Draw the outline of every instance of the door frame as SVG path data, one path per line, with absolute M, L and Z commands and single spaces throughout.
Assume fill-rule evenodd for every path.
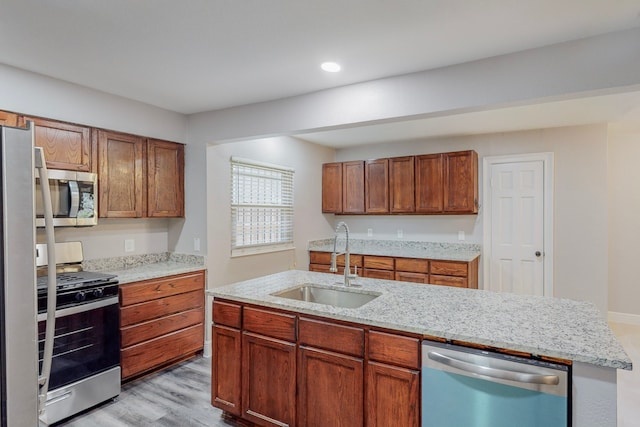
M 483 289 L 488 289 L 490 278 L 491 230 L 492 211 L 490 178 L 491 167 L 498 164 L 543 161 L 543 189 L 544 193 L 543 200 L 544 207 L 543 222 L 543 266 L 544 270 L 543 277 L 543 296 L 554 296 L 553 276 L 554 242 L 553 214 L 554 166 L 554 152 L 543 152 L 539 153 L 519 154 L 483 157 L 483 191 L 482 195 L 483 217 L 483 245 L 484 249 L 483 270 Z

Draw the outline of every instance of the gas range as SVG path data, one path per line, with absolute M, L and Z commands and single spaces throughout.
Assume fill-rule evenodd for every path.
M 118 281 L 116 275 L 82 270 L 81 261 L 83 260 L 81 242 L 68 242 L 64 243 L 56 243 L 56 256 L 61 262 L 57 264 L 56 285 L 56 309 L 65 308 L 111 297 L 118 296 Z M 46 312 L 47 296 L 47 284 L 48 280 L 46 264 L 47 262 L 46 245 L 37 245 L 37 255 L 38 275 L 37 279 L 38 313 Z

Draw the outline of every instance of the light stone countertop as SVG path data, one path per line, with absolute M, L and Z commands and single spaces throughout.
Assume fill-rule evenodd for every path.
M 83 270 L 97 271 L 117 275 L 119 284 L 123 284 L 151 279 L 192 272 L 206 269 L 204 257 L 195 255 L 170 253 L 159 253 L 155 254 L 136 255 L 125 257 L 108 258 L 96 260 L 87 260 L 83 261 Z
M 275 297 L 269 294 L 304 284 L 314 284 L 344 288 L 340 276 L 325 273 L 292 270 L 207 290 L 208 294 L 215 297 L 380 327 L 528 353 L 577 361 L 604 367 L 631 370 L 632 362 L 593 303 L 565 299 L 528 296 L 459 288 L 363 278 L 356 279 L 354 283 L 361 285 L 351 291 L 368 293 L 376 292 L 382 295 L 359 308 L 351 309 Z
M 471 262 L 481 255 L 480 245 L 467 243 L 443 243 L 419 241 L 399 240 L 359 239 L 350 239 L 350 252 L 354 254 L 429 259 Z M 334 238 L 309 241 L 307 247 L 309 251 L 332 252 L 334 245 Z M 341 253 L 344 249 L 345 243 L 344 237 L 338 237 L 337 248 Z

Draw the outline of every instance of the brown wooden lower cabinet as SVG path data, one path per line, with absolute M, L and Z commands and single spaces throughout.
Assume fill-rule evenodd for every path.
M 432 260 L 420 258 L 408 258 L 351 254 L 351 266 L 358 265 L 358 275 L 362 277 L 449 286 L 478 289 L 478 268 L 479 258 L 469 261 L 439 260 Z M 331 254 L 326 252 L 309 251 L 310 258 L 309 271 L 322 272 L 329 272 Z M 344 256 L 338 259 L 338 264 L 344 266 Z M 339 274 L 344 273 L 344 268 L 339 267 Z
M 367 427 L 386 427 L 391 426 L 420 427 L 420 370 L 413 370 L 369 361 L 367 365 L 367 388 L 366 401 Z
M 261 426 L 271 426 L 278 427 L 295 425 L 296 415 L 296 343 L 284 341 L 251 333 L 243 332 L 242 343 L 242 417 Z
M 420 337 L 372 329 L 367 326 L 216 299 L 213 304 L 212 405 L 225 411 L 224 418 L 240 425 L 276 426 L 323 427 L 395 426 L 416 427 L 420 426 Z
M 203 349 L 204 339 L 204 271 L 195 272 L 120 285 L 120 313 L 121 359 L 122 376 L 124 380 L 142 375 L 194 356 Z
M 298 352 L 299 363 L 298 372 L 298 426 L 321 427 L 362 426 L 364 421 L 363 407 L 364 381 L 364 359 L 308 347 L 301 346 Z
M 240 330 L 217 325 L 212 328 L 212 340 L 213 344 L 212 355 L 212 379 L 211 402 L 213 405 L 235 415 L 241 415 L 242 411 L 241 404 L 241 334 Z

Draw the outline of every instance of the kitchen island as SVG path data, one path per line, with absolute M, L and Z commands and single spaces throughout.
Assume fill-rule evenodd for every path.
M 520 354 L 566 361 L 572 365 L 573 395 L 573 425 L 581 427 L 614 426 L 616 422 L 616 369 L 632 369 L 632 363 L 601 316 L 594 304 L 572 300 L 518 295 L 373 279 L 356 278 L 353 292 L 380 294 L 376 298 L 358 308 L 344 308 L 283 298 L 270 295 L 290 288 L 309 283 L 329 287 L 343 287 L 340 276 L 304 271 L 289 271 L 208 290 L 216 301 L 229 301 L 283 311 L 287 316 L 306 315 L 339 322 L 346 322 L 387 331 L 396 331 L 403 336 L 452 341 L 513 352 Z

